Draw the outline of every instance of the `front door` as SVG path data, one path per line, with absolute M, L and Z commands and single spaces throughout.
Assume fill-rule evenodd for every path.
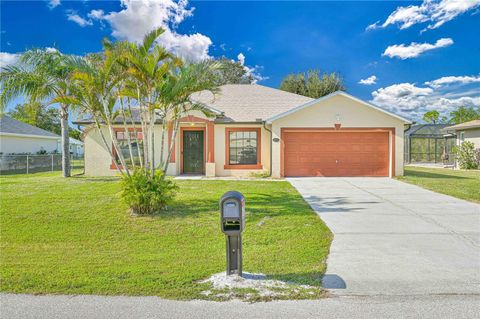
M 203 131 L 183 131 L 183 174 L 204 174 L 204 136 Z

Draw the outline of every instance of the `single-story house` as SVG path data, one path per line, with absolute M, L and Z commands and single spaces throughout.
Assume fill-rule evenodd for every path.
M 19 154 L 26 153 L 35 154 L 41 151 L 45 151 L 49 153 L 56 152 L 60 152 L 61 146 L 60 148 L 61 137 L 56 134 L 17 120 L 3 114 L 0 118 L 0 153 L 4 155 L 13 154 Z
M 84 152 L 84 144 L 83 142 L 78 140 L 71 137 L 69 139 L 69 144 L 70 154 L 75 157 L 79 157 L 83 156 Z
M 247 176 L 253 173 L 270 172 L 273 177 L 300 176 L 394 176 L 403 174 L 404 126 L 410 122 L 406 119 L 340 91 L 315 99 L 259 85 L 221 85 L 220 92 L 215 97 L 209 92 L 194 93 L 193 99 L 203 104 L 214 116 L 208 117 L 197 111 L 187 114 L 182 118 L 179 132 L 175 141 L 175 147 L 167 171 L 167 175 L 200 174 L 208 176 Z M 108 175 L 116 173 L 115 167 L 97 129 L 87 120 L 80 120 L 74 124 L 87 125 L 84 135 L 85 151 L 85 171 L 87 175 Z M 159 150 L 161 143 L 161 123 L 156 123 L 154 144 Z M 124 131 L 119 124 L 117 134 L 122 148 L 128 148 L 124 136 Z M 160 164 L 160 150 L 155 155 L 155 163 Z M 172 138 L 172 130 L 169 130 L 168 139 Z M 107 128 L 103 128 L 107 137 Z
M 456 145 L 460 145 L 463 141 L 469 141 L 474 144 L 476 149 L 480 149 L 480 119 L 462 123 L 444 128 L 444 131 L 450 132 L 456 135 Z

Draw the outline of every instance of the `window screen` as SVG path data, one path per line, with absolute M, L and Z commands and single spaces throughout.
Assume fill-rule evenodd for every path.
M 239 131 L 235 132 L 229 132 L 229 165 L 252 165 L 257 164 L 257 131 Z
M 136 132 L 130 131 L 129 134 L 132 151 L 133 155 L 133 159 L 136 165 L 140 165 L 140 159 L 139 152 L 143 157 L 143 142 L 142 138 L 143 138 L 142 132 Z M 118 131 L 116 134 L 121 154 L 122 153 L 126 163 L 128 167 L 132 166 L 131 160 L 130 151 L 128 144 L 127 132 L 122 131 Z M 119 161 L 118 155 L 116 154 L 116 160 Z

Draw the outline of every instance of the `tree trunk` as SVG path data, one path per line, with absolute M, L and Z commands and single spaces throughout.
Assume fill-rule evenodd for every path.
M 66 105 L 61 105 L 60 111 L 61 121 L 61 134 L 62 156 L 62 167 L 63 177 L 71 177 L 71 163 L 70 159 L 69 140 L 69 136 L 68 109 Z
M 164 150 L 165 144 L 164 146 L 165 140 L 165 132 L 166 128 L 165 124 L 166 120 L 164 117 L 162 120 L 162 128 L 161 141 L 160 146 L 161 144 L 160 151 L 160 160 L 159 167 L 163 167 L 164 163 Z
M 120 106 L 122 116 L 123 118 L 123 122 L 128 145 L 130 158 L 132 165 L 134 171 L 136 166 L 132 148 L 131 143 L 130 131 L 127 125 L 126 117 L 124 109 L 123 100 L 121 97 L 120 100 L 121 108 Z
M 142 169 L 143 166 L 143 158 L 141 153 L 139 141 L 138 136 L 138 132 L 136 127 L 135 120 L 131 107 L 130 101 L 128 98 L 128 107 L 132 124 L 133 128 L 135 133 L 136 145 L 137 154 L 139 158 L 139 164 Z M 139 116 L 140 118 L 140 114 L 139 112 Z M 142 142 L 143 144 L 143 140 L 142 138 Z
M 155 110 L 153 109 L 150 114 L 150 131 L 149 129 L 150 137 L 150 146 L 149 144 L 150 150 L 150 155 L 149 153 L 150 159 L 150 175 L 153 179 L 155 172 L 155 167 L 154 146 L 155 148 L 154 142 L 154 138 L 155 134 L 154 134 L 155 114 Z

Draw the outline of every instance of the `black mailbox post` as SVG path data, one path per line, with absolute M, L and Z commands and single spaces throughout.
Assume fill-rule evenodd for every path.
M 222 231 L 226 236 L 226 247 L 227 269 L 227 275 L 236 274 L 240 276 L 242 275 L 242 239 L 241 234 L 245 226 L 245 199 L 243 195 L 236 191 L 229 191 L 223 195 L 220 201 L 221 221 L 221 227 Z

